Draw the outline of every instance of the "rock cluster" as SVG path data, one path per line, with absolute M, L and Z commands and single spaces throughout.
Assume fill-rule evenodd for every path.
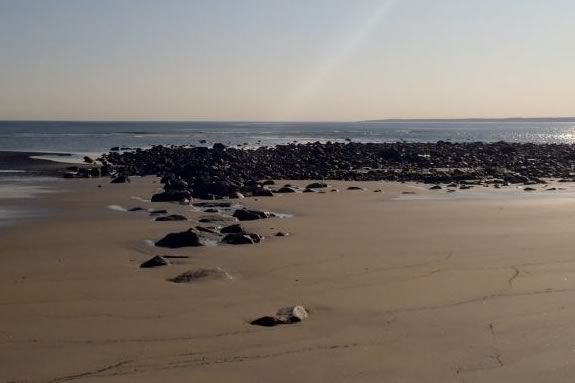
M 397 181 L 412 181 L 433 184 L 528 184 L 543 183 L 542 178 L 550 177 L 572 180 L 575 161 L 575 146 L 566 144 L 497 143 L 456 143 L 440 141 L 436 143 L 319 143 L 281 145 L 251 149 L 229 147 L 219 144 L 211 148 L 182 146 L 155 146 L 149 149 L 124 152 L 110 152 L 99 159 L 106 174 L 119 174 L 119 181 L 130 175 L 161 175 L 165 191 L 155 196 L 153 200 L 164 201 L 188 199 L 192 197 L 203 199 L 224 198 L 240 198 L 245 195 L 270 196 L 277 191 L 285 193 L 298 191 L 288 186 L 272 190 L 273 184 L 262 180 L 279 179 L 322 179 L 368 181 L 382 180 Z M 310 189 L 325 187 L 323 183 L 309 185 Z

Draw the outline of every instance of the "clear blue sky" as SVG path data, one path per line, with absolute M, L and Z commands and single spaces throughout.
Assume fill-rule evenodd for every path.
M 228 120 L 354 120 L 375 118 L 545 116 L 575 115 L 575 1 L 567 0 L 178 0 L 0 0 L 0 119 L 195 119 Z

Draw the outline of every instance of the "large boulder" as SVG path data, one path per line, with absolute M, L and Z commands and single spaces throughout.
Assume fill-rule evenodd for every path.
M 155 243 L 155 246 L 159 247 L 170 248 L 193 247 L 198 247 L 203 245 L 198 234 L 191 229 L 188 230 L 188 231 L 176 233 L 171 233 L 166 235 L 166 236 Z

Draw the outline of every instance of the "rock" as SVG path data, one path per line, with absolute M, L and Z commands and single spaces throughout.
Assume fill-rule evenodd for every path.
M 358 190 L 361 191 L 365 191 L 365 188 L 356 186 L 350 186 L 346 189 L 352 191 Z
M 197 233 L 196 233 L 191 229 L 184 232 L 167 234 L 166 236 L 155 243 L 155 246 L 160 247 L 171 248 L 192 247 L 196 247 L 203 246 Z
M 66 172 L 63 174 L 63 178 L 67 179 L 71 179 L 76 178 L 76 173 L 72 172 Z
M 140 265 L 140 268 L 152 268 L 164 266 L 169 265 L 170 263 L 167 259 L 161 256 L 154 256 L 154 257 L 145 262 Z
M 225 221 L 229 221 L 231 219 L 228 217 L 226 217 L 218 215 L 212 215 L 208 216 L 204 216 L 199 219 L 198 222 L 203 223 L 220 223 Z
M 231 280 L 232 278 L 229 274 L 220 268 L 201 268 L 197 269 L 189 270 L 169 280 L 175 283 L 191 283 L 203 280 Z
M 153 195 L 151 199 L 152 202 L 177 202 L 191 198 L 191 194 L 187 191 L 179 190 L 181 191 L 169 190 L 171 191 L 166 191 L 159 193 Z
M 157 215 L 166 214 L 168 213 L 167 210 L 163 209 L 158 209 L 156 210 L 150 210 L 149 213 L 151 215 Z
M 129 177 L 125 175 L 118 175 L 118 176 L 112 179 L 111 182 L 113 184 L 125 183 L 129 183 L 130 181 Z
M 254 220 L 270 218 L 271 214 L 266 212 L 254 210 L 240 209 L 236 209 L 233 214 L 233 217 L 237 218 L 240 221 L 247 221 Z
M 158 217 L 154 220 L 158 222 L 178 221 L 187 221 L 187 218 L 184 216 L 176 214 L 172 214 L 174 215 L 171 215 L 163 217 Z
M 316 183 L 312 183 L 306 186 L 306 189 L 315 189 L 326 188 L 329 186 L 325 183 L 319 182 L 314 182 Z
M 281 308 L 276 314 L 275 316 L 264 316 L 254 320 L 250 322 L 250 324 L 259 326 L 268 327 L 272 327 L 277 325 L 292 324 L 301 322 L 308 319 L 309 315 L 308 311 L 302 306 L 298 305 L 297 306 L 293 306 Z
M 218 209 L 214 208 L 208 208 L 203 211 L 206 213 L 218 213 L 219 211 Z
M 275 185 L 275 181 L 271 180 L 266 180 L 261 183 L 262 186 L 268 186 Z
M 274 235 L 277 237 L 284 237 L 289 235 L 288 233 L 282 232 L 278 232 Z
M 240 233 L 245 234 L 246 232 L 243 227 L 239 224 L 235 224 L 224 227 L 219 231 L 223 234 Z
M 84 156 L 83 159 L 84 162 L 90 164 L 94 163 L 94 160 L 91 158 L 87 156 Z
M 528 187 L 524 188 L 524 191 L 530 192 L 531 191 L 536 191 L 536 189 L 532 187 Z
M 443 188 L 439 185 L 435 185 L 429 188 L 431 189 L 428 190 L 440 190 Z
M 253 244 L 261 242 L 261 238 L 258 234 L 250 233 L 229 233 L 222 239 L 222 243 L 233 245 Z
M 137 212 L 144 211 L 147 210 L 141 207 L 134 207 L 127 210 L 130 212 Z
M 256 191 L 252 192 L 252 195 L 258 197 L 273 197 L 274 195 L 272 191 L 268 189 L 262 188 L 263 189 L 254 190 Z
M 296 193 L 299 191 L 295 188 L 290 186 L 284 186 L 276 191 L 276 193 Z
M 251 325 L 253 325 L 265 327 L 271 327 L 275 326 L 279 324 L 274 316 L 264 316 L 250 322 Z
M 233 205 L 229 202 L 200 202 L 192 204 L 194 207 L 205 208 L 228 208 L 232 206 Z
M 199 231 L 206 233 L 213 234 L 218 234 L 217 227 L 210 227 L 196 226 L 195 228 Z
M 304 307 L 300 305 L 285 307 L 278 310 L 276 317 L 279 322 L 283 324 L 287 324 L 296 323 L 306 320 L 309 316 L 308 311 Z

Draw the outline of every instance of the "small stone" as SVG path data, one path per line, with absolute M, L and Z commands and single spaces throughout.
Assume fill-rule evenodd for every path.
M 167 259 L 161 256 L 154 256 L 154 257 L 145 262 L 140 265 L 140 268 L 152 268 L 164 266 L 169 265 L 170 263 Z

